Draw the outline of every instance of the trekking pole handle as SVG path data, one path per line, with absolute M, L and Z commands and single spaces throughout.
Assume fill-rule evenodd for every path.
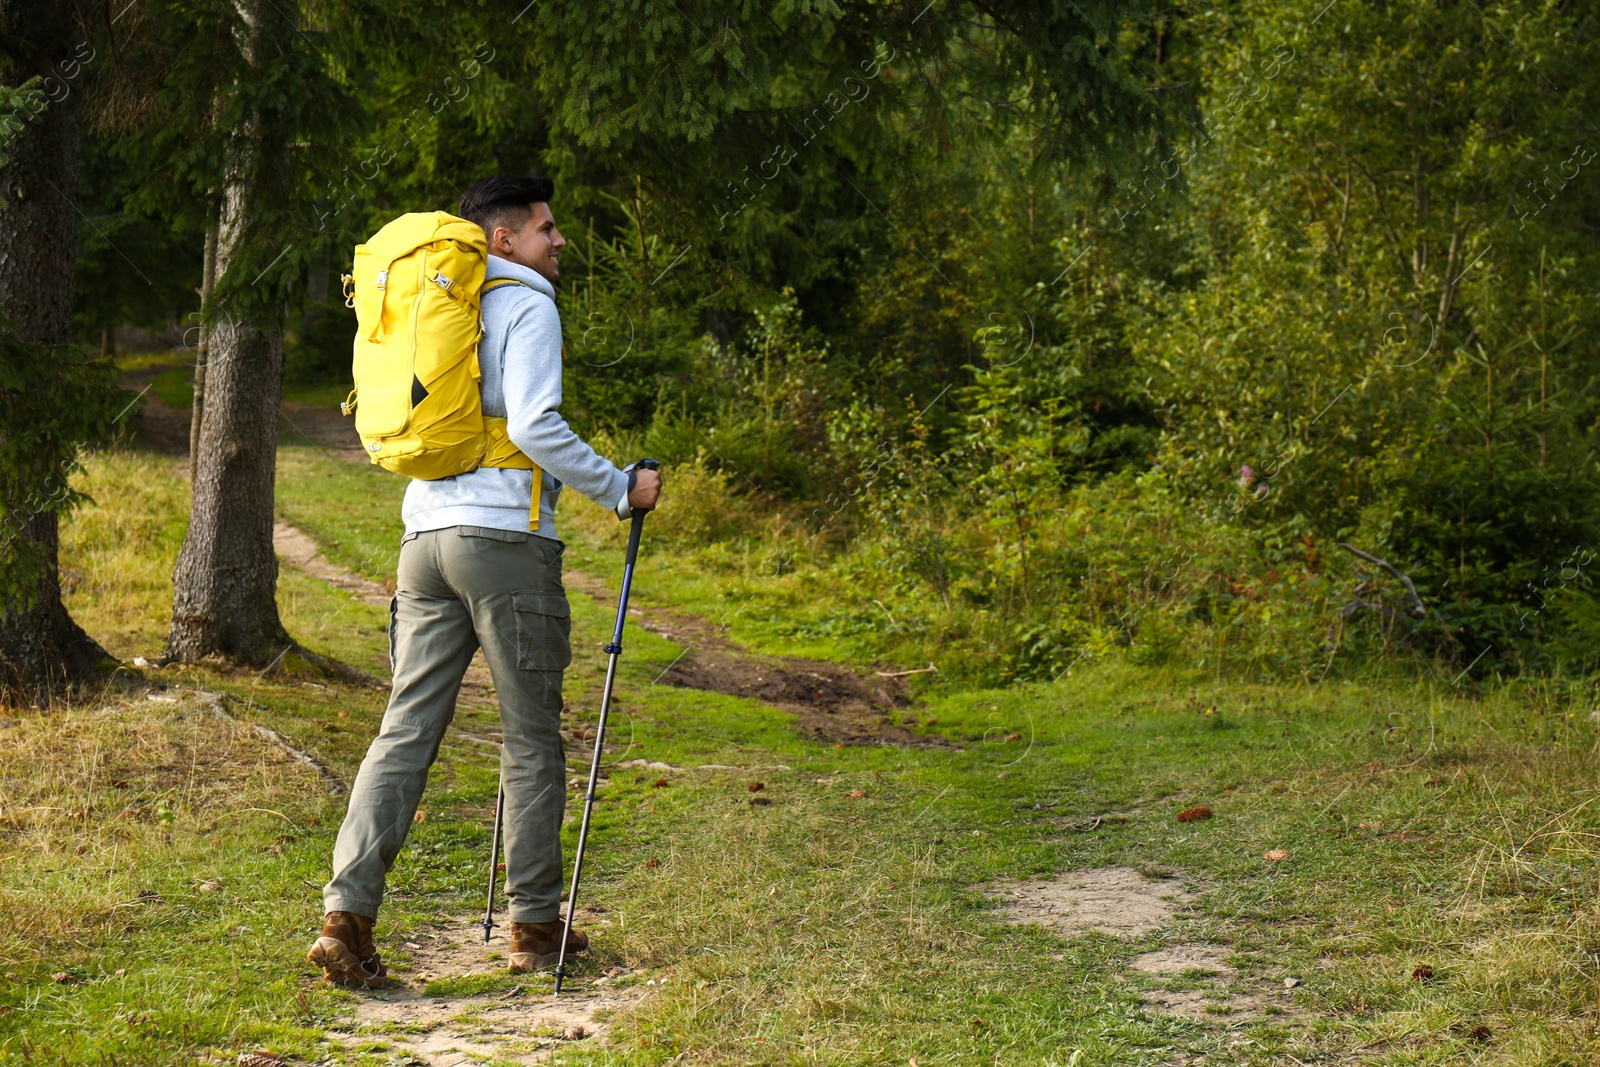
M 632 521 L 625 558 L 625 566 L 631 570 L 636 560 L 644 520 L 648 512 L 641 509 L 637 509 L 632 512 Z M 654 459 L 642 458 L 624 469 L 628 476 L 628 490 L 630 494 L 635 486 L 639 469 L 658 471 L 662 468 L 660 462 Z

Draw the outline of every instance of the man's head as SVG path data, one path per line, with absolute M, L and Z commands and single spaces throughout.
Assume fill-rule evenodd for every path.
M 553 181 L 546 177 L 532 178 L 496 177 L 479 181 L 466 190 L 461 199 L 458 213 L 481 226 L 488 240 L 488 253 L 532 269 L 553 283 L 559 276 L 559 251 L 567 244 L 555 226 L 548 203 L 553 194 Z

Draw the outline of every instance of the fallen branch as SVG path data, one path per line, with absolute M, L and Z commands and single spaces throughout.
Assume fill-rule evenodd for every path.
M 328 784 L 329 795 L 343 795 L 348 793 L 348 787 L 341 777 L 310 754 L 296 748 L 274 730 L 259 724 L 243 722 L 226 711 L 223 695 L 201 690 L 200 695 L 202 700 L 216 716 L 233 724 L 249 726 L 253 731 L 266 740 L 276 745 L 292 758 L 316 771 Z
M 880 671 L 874 672 L 878 677 L 891 678 L 896 678 L 925 673 L 938 673 L 937 668 L 930 662 L 927 668 L 923 668 L 889 672 Z
M 1405 585 L 1410 603 L 1409 614 L 1415 618 L 1423 618 L 1426 614 L 1426 608 L 1411 579 L 1388 562 L 1356 548 L 1346 543 L 1340 543 L 1339 547 L 1362 559 L 1381 567 Z

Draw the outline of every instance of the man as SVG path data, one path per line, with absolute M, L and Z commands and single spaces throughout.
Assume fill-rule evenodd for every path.
M 401 512 L 405 523 L 391 621 L 392 694 L 381 727 L 359 770 L 333 854 L 334 877 L 324 888 L 325 927 L 308 954 L 329 981 L 382 988 L 386 973 L 371 936 L 386 877 L 406 837 L 470 660 L 481 646 L 501 704 L 507 892 L 512 926 L 511 970 L 532 970 L 553 964 L 560 947 L 561 825 L 566 798 L 565 765 L 560 729 L 562 671 L 571 661 L 568 608 L 561 579 L 562 542 L 555 537 L 554 510 L 563 483 L 624 517 L 655 506 L 661 481 L 657 471 L 620 471 L 572 432 L 561 416 L 562 340 L 554 288 L 564 241 L 550 214 L 551 180 L 501 177 L 476 182 L 462 197 L 459 214 L 483 227 L 490 253 L 485 281 L 513 280 L 482 293 L 481 392 L 484 416 L 505 417 L 511 441 L 543 471 L 536 529 L 529 531 L 533 471 L 485 466 L 455 477 L 410 482 Z M 575 928 L 567 945 L 568 954 L 585 952 L 589 939 Z

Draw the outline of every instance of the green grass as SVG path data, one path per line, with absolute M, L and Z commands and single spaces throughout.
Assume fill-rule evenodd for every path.
M 909 713 L 947 748 L 832 747 L 800 739 L 787 714 L 743 700 L 651 684 L 680 648 L 635 628 L 622 666 L 614 759 L 664 760 L 682 772 L 615 769 L 603 789 L 585 879 L 585 902 L 606 907 L 589 973 L 623 962 L 668 980 L 617 1021 L 609 1046 L 567 1045 L 563 1063 L 710 1063 L 1165 1064 L 1186 1053 L 1217 1064 L 1587 1064 L 1600 1055 L 1593 1014 L 1600 938 L 1596 723 L 1558 687 L 1533 685 L 1478 697 L 1400 680 L 1276 688 L 1103 662 L 1052 684 L 977 691 L 933 687 Z M 0 1063 L 186 1063 L 262 1045 L 304 1060 L 383 1064 L 391 1053 L 336 1050 L 318 1040 L 354 999 L 316 984 L 300 957 L 315 930 L 327 858 L 343 808 L 309 773 L 175 689 L 176 703 L 113 696 L 67 708 L 0 712 L 0 1040 Z M 164 631 L 186 490 L 166 459 L 107 452 L 85 474 L 98 503 L 68 523 L 64 551 L 74 612 L 120 654 L 150 653 Z M 393 874 L 379 935 L 395 948 L 410 929 L 478 907 L 495 773 L 482 748 L 446 741 L 417 826 Z M 1174 873 L 1197 898 L 1186 920 L 1135 940 L 1089 935 L 1069 941 L 1001 920 L 984 884 L 1113 864 Z M 331 557 L 383 579 L 398 547 L 398 477 L 287 448 L 279 484 L 281 513 L 321 540 Z M 382 694 L 185 667 L 151 672 L 159 681 L 229 693 L 234 716 L 266 724 L 350 777 L 382 712 Z M 1138 953 L 1179 940 L 1225 944 L 1242 988 L 1298 979 L 1294 1016 L 1214 1028 L 1145 1010 L 1140 991 L 1170 983 L 1129 969 Z M 382 612 L 285 570 L 284 617 L 302 639 L 372 670 L 383 648 Z M 571 714 L 594 715 L 608 609 L 575 595 Z M 646 602 L 715 606 L 719 577 L 703 557 L 685 577 L 665 550 L 648 556 L 637 591 Z M 600 523 L 568 522 L 573 559 L 612 579 L 617 531 Z M 824 605 L 838 593 L 817 576 L 809 593 L 791 577 L 757 587 L 769 620 L 808 597 Z M 750 611 L 732 617 L 734 634 L 784 649 L 777 625 Z M 515 987 L 510 976 L 441 980 L 437 992 L 454 996 Z M 843 632 L 803 647 L 850 657 L 853 640 Z M 1206 803 L 1216 817 L 1180 825 L 1176 811 Z M 1093 815 L 1136 810 L 1127 822 L 1092 822 Z M 1436 968 L 1432 983 L 1410 980 L 1420 962 Z M 771 805 L 750 804 L 753 778 Z
M 193 406 L 194 386 L 194 370 L 191 365 L 186 364 L 165 370 L 151 380 L 151 392 L 168 405 L 181 408 L 189 408 Z

